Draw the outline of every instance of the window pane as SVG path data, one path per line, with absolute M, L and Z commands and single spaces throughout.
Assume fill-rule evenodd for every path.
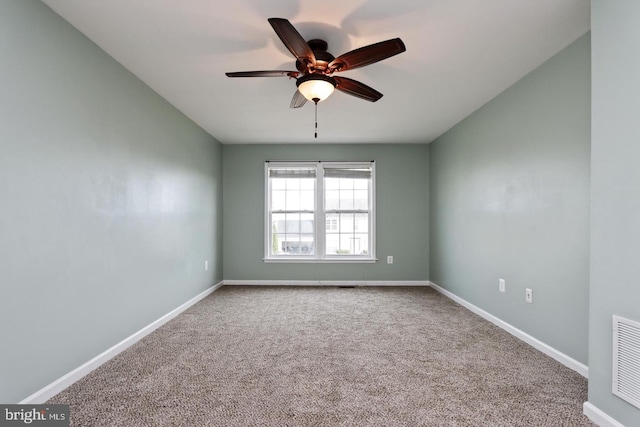
M 301 179 L 300 182 L 300 188 L 303 190 L 315 190 L 315 179 Z
M 339 189 L 339 179 L 337 178 L 325 178 L 324 180 L 324 184 L 325 190 L 332 190 Z
M 354 230 L 354 215 L 352 214 L 340 214 L 339 229 L 341 234 L 342 233 L 352 233 Z
M 287 181 L 286 186 L 287 190 L 299 190 L 300 188 L 300 179 L 292 178 L 285 180 Z
M 315 226 L 314 225 L 314 215 L 312 214 L 301 214 L 300 217 L 301 222 L 300 223 L 300 232 L 302 233 L 313 234 Z
M 368 190 L 369 186 L 369 180 L 365 179 L 354 179 L 353 181 L 354 185 L 354 189 L 359 190 Z
M 286 230 L 285 230 L 287 234 L 292 233 L 299 233 L 300 231 L 300 214 L 286 214 L 286 224 L 285 226 Z
M 340 209 L 339 199 L 340 197 L 340 192 L 337 190 L 328 190 L 326 191 L 325 192 L 325 210 L 336 210 Z
M 341 234 L 340 237 L 340 246 L 339 253 L 341 254 L 348 255 L 352 255 L 355 253 L 353 250 L 355 243 L 353 240 L 353 235 L 349 234 Z
M 314 239 L 313 234 L 300 234 L 300 255 L 315 255 L 315 250 Z
M 348 255 L 363 255 L 368 253 L 368 234 L 350 234 L 341 234 L 340 236 L 339 243 L 340 247 L 338 251 L 339 254 Z
M 296 233 L 292 234 L 287 234 L 281 245 L 282 245 L 282 250 L 281 254 L 286 255 L 301 255 L 306 256 L 315 254 L 315 249 L 314 238 L 312 234 L 301 234 Z
M 298 255 L 301 251 L 300 234 L 286 234 L 286 237 L 283 243 L 284 254 L 289 255 Z
M 348 190 L 353 189 L 353 179 L 345 178 L 340 178 L 339 181 L 339 186 L 341 190 Z
M 280 233 L 284 233 L 286 231 L 285 228 L 285 214 L 272 214 L 272 232 Z
M 341 188 L 340 193 L 340 200 L 339 205 L 340 205 L 339 209 L 342 210 L 353 210 L 354 208 L 354 198 L 353 200 L 354 195 L 352 190 L 342 190 Z
M 271 205 L 271 209 L 274 211 L 285 210 L 286 205 L 285 204 L 285 191 L 281 190 L 273 190 L 272 192 Z
M 339 235 L 337 234 L 327 234 L 326 236 L 325 249 L 325 253 L 328 255 L 334 255 L 338 254 L 339 244 Z
M 359 210 L 368 210 L 368 191 L 366 190 L 355 190 L 354 193 L 354 209 Z
M 327 232 L 338 232 L 339 230 L 338 224 L 339 220 L 339 214 L 327 214 L 326 217 L 326 228 L 325 228 Z
M 368 254 L 368 234 L 361 234 L 359 233 L 354 235 L 354 245 L 355 255 L 364 255 Z
M 285 214 L 273 214 L 271 224 L 272 224 L 271 231 L 271 240 L 270 245 L 272 254 L 277 255 L 281 255 L 283 252 L 283 248 L 282 243 L 285 237 Z
M 296 210 L 300 210 L 300 192 L 297 190 L 287 190 L 286 193 L 286 210 L 292 211 Z
M 300 193 L 300 210 L 304 210 L 313 211 L 315 206 L 315 198 L 313 190 L 302 190 Z
M 369 215 L 367 214 L 355 214 L 354 219 L 354 231 L 357 232 L 366 233 L 369 231 L 368 226 L 368 219 Z
M 271 178 L 271 186 L 272 190 L 284 190 L 286 187 L 286 179 L 276 178 Z

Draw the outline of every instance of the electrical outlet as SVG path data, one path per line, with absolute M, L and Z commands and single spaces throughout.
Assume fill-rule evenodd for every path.
M 506 291 L 506 284 L 504 279 L 499 279 L 499 291 L 503 293 L 507 292 Z
M 208 270 L 208 260 L 205 260 L 204 267 L 205 271 Z
M 389 264 L 393 264 L 394 261 L 393 256 L 387 256 L 387 263 Z
M 526 288 L 525 293 L 525 300 L 526 302 L 531 304 L 533 302 L 532 299 L 532 289 L 528 288 Z

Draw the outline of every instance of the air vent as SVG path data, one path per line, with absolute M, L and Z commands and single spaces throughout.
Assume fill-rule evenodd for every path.
M 635 406 L 640 408 L 640 323 L 614 315 L 613 318 L 613 365 L 612 388 L 613 394 Z

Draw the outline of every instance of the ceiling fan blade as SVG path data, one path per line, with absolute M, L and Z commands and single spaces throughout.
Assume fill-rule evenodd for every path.
M 224 73 L 229 77 L 291 77 L 297 77 L 300 73 L 296 71 L 276 70 L 269 70 L 267 71 L 253 71 L 231 72 Z
M 334 76 L 333 78 L 337 84 L 336 89 L 340 91 L 348 94 L 368 101 L 375 102 L 381 98 L 383 94 L 372 88 L 358 81 L 343 77 L 338 77 Z
M 316 60 L 314 53 L 305 40 L 287 19 L 279 18 L 269 18 L 268 20 L 271 25 L 283 43 L 294 56 L 303 64 L 310 64 L 315 66 Z
M 307 100 L 296 88 L 296 91 L 292 99 L 290 106 L 290 108 L 299 108 L 303 106 L 307 101 Z
M 400 38 L 395 38 L 356 49 L 342 55 L 333 60 L 328 66 L 331 72 L 338 71 L 344 71 L 365 66 L 388 58 L 406 51 L 406 47 Z

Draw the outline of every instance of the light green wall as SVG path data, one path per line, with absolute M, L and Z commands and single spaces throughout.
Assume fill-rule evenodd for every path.
M 39 1 L 35 0 L 1 0 L 0 6 L 0 196 L 0 402 L 8 403 L 22 400 L 178 306 L 222 279 L 221 214 L 221 145 Z M 204 260 L 209 259 L 211 269 L 204 271 Z
M 640 104 L 640 2 L 633 0 L 592 0 L 592 54 L 593 76 L 592 83 L 593 105 L 592 128 L 591 257 L 589 355 L 590 374 L 588 401 L 626 426 L 640 426 L 640 410 L 615 396 L 611 393 L 612 371 L 612 315 L 616 314 L 640 322 L 640 128 L 639 124 Z
M 582 363 L 587 364 L 588 308 L 590 84 L 590 41 L 588 33 L 430 144 L 430 258 L 430 280 Z M 525 304 L 525 287 L 533 290 L 533 304 Z M 506 294 L 498 291 L 498 278 L 506 279 Z
M 308 145 L 225 145 L 223 151 L 223 166 L 224 204 L 223 208 L 224 238 L 224 280 L 394 280 L 428 280 L 428 149 L 426 145 L 398 145 L 386 144 L 364 145 Z M 264 163 L 268 160 L 312 160 L 339 161 L 376 160 L 377 255 L 380 260 L 375 264 L 264 264 Z M 387 255 L 394 255 L 394 265 L 385 264 Z

